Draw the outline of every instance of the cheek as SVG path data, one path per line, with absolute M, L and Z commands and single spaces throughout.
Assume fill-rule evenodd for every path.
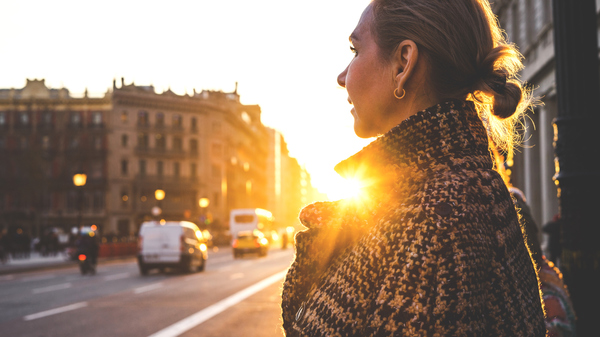
M 361 95 L 366 87 L 368 87 L 368 83 L 369 77 L 364 71 L 361 67 L 360 63 L 354 63 L 349 67 L 348 72 L 346 79 L 346 88 L 351 99 L 354 101 L 354 99 Z

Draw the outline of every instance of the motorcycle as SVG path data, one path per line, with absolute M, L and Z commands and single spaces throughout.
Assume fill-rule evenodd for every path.
M 80 253 L 78 256 L 79 263 L 79 267 L 82 275 L 89 273 L 93 276 L 96 272 L 96 266 L 91 260 L 88 255 L 84 253 Z

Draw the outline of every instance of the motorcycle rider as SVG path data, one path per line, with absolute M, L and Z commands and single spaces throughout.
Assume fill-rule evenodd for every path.
M 97 262 L 97 258 L 99 249 L 99 246 L 94 231 L 90 231 L 86 233 L 81 233 L 79 238 L 76 243 L 77 251 L 77 255 L 82 254 L 86 255 L 92 265 L 95 266 Z

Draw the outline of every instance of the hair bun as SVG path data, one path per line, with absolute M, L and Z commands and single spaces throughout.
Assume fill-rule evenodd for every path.
M 493 89 L 494 102 L 493 107 L 492 114 L 500 119 L 505 119 L 512 116 L 516 111 L 518 106 L 521 102 L 523 95 L 523 93 L 520 85 L 511 81 L 507 81 L 501 90 L 497 91 Z

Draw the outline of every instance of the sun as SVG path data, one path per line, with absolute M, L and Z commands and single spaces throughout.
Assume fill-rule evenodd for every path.
M 333 200 L 348 199 L 357 197 L 361 195 L 361 190 L 363 186 L 360 181 L 352 179 L 345 179 L 339 176 L 338 175 L 337 179 L 332 179 L 328 182 L 326 190 L 327 195 L 329 200 Z

